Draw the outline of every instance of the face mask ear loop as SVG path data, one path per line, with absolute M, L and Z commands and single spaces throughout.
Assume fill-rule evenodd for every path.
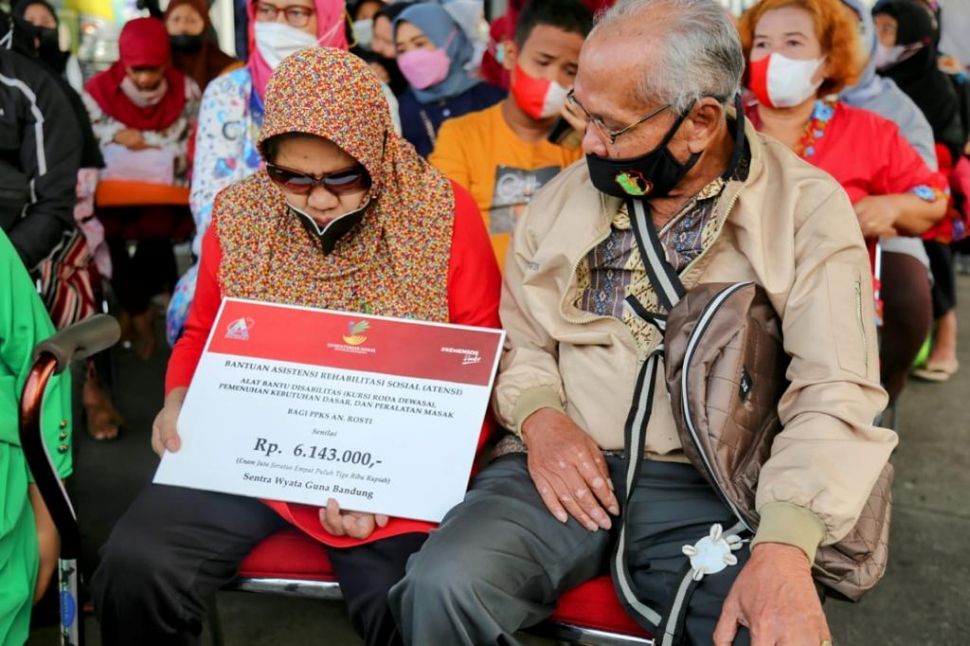
M 448 53 L 448 49 L 456 37 L 458 32 L 458 27 L 448 35 L 448 36 L 440 48 L 449 58 L 451 61 L 451 57 Z
M 348 48 L 351 49 L 358 46 L 359 42 L 356 32 L 353 27 L 353 23 L 352 18 L 348 12 L 345 7 L 344 16 L 344 22 L 350 27 L 349 31 L 352 35 L 353 39 L 348 45 Z
M 342 27 L 346 28 L 345 26 L 350 17 L 348 12 L 345 10 L 340 20 L 333 25 L 327 32 L 320 36 L 316 37 L 317 46 L 322 46 L 322 42 L 330 38 L 336 33 L 338 29 Z M 350 47 L 356 46 L 356 35 L 354 35 L 354 43 L 347 46 Z M 351 25 L 351 33 L 353 33 L 352 24 Z
M 687 108 L 687 109 L 679 114 L 678 118 L 659 145 L 654 150 L 659 150 L 667 146 L 679 130 L 679 129 L 696 103 L 694 99 Z

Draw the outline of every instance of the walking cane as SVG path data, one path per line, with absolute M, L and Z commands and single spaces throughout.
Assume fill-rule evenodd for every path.
M 40 423 L 43 399 L 47 384 L 51 377 L 64 371 L 73 360 L 85 359 L 114 345 L 120 337 L 120 326 L 111 316 L 99 314 L 77 324 L 70 326 L 38 345 L 34 350 L 34 362 L 26 380 L 20 403 L 19 430 L 21 445 L 32 475 L 60 536 L 60 550 L 58 566 L 61 642 L 62 646 L 83 646 L 83 623 L 78 599 L 80 536 L 76 513 L 45 446 Z

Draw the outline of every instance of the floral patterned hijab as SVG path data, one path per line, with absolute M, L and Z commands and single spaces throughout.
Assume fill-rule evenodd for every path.
M 265 117 L 258 145 L 265 158 L 267 141 L 278 134 L 303 133 L 330 140 L 363 165 L 372 178 L 367 205 L 359 221 L 337 241 L 331 253 L 323 253 L 319 240 L 310 234 L 287 205 L 282 191 L 262 171 L 221 193 L 214 207 L 214 218 L 224 254 L 219 275 L 226 295 L 347 311 L 369 311 L 374 314 L 437 321 L 448 321 L 447 280 L 454 215 L 454 195 L 451 183 L 417 154 L 413 147 L 394 132 L 390 112 L 379 80 L 363 61 L 346 51 L 330 48 L 306 49 L 283 60 L 267 87 Z

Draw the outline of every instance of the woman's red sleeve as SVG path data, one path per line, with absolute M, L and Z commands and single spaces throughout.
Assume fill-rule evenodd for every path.
M 448 280 L 449 319 L 451 323 L 481 327 L 502 328 L 498 312 L 501 288 L 501 274 L 479 208 L 469 193 L 456 183 L 452 182 L 455 196 L 455 212 Z M 478 448 L 479 455 L 495 429 L 495 423 L 490 412 L 484 418 Z
M 896 125 L 883 119 L 881 127 L 873 133 L 873 139 L 881 144 L 883 149 L 878 157 L 882 163 L 880 170 L 871 178 L 875 195 L 883 195 L 911 193 L 925 200 L 931 202 L 946 196 L 949 188 L 946 176 L 942 173 L 930 169 L 914 147 L 904 138 Z
M 218 279 L 218 269 L 221 262 L 221 251 L 215 226 L 210 226 L 203 237 L 202 248 L 195 293 L 190 307 L 183 334 L 175 345 L 168 363 L 165 386 L 166 396 L 173 388 L 189 386 L 201 356 L 222 301 L 222 294 Z
M 449 319 L 451 323 L 481 327 L 502 328 L 498 312 L 501 287 L 501 275 L 481 213 L 471 195 L 457 183 L 452 182 L 455 199 L 455 213 L 448 278 Z

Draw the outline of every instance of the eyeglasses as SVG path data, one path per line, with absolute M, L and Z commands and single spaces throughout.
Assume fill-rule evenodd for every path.
M 303 28 L 308 24 L 310 17 L 314 15 L 314 10 L 310 8 L 298 5 L 291 5 L 283 7 L 278 7 L 272 4 L 264 2 L 257 2 L 255 9 L 256 20 L 260 22 L 267 22 L 276 21 L 281 12 L 285 14 L 286 22 L 291 26 L 297 28 Z
M 612 130 L 607 127 L 599 117 L 593 117 L 575 97 L 574 90 L 570 90 L 567 94 L 567 100 L 572 105 L 578 108 L 582 111 L 588 124 L 590 123 L 596 126 L 603 134 L 609 138 L 611 144 L 615 144 L 616 139 L 620 136 L 632 130 L 643 123 L 651 119 L 669 109 L 671 105 L 667 104 L 630 124 L 618 130 Z
M 273 164 L 267 164 L 266 168 L 269 178 L 284 190 L 291 193 L 302 195 L 310 194 L 318 185 L 334 195 L 341 195 L 359 191 L 370 187 L 370 176 L 361 164 L 349 168 L 336 171 L 317 177 L 280 167 Z

